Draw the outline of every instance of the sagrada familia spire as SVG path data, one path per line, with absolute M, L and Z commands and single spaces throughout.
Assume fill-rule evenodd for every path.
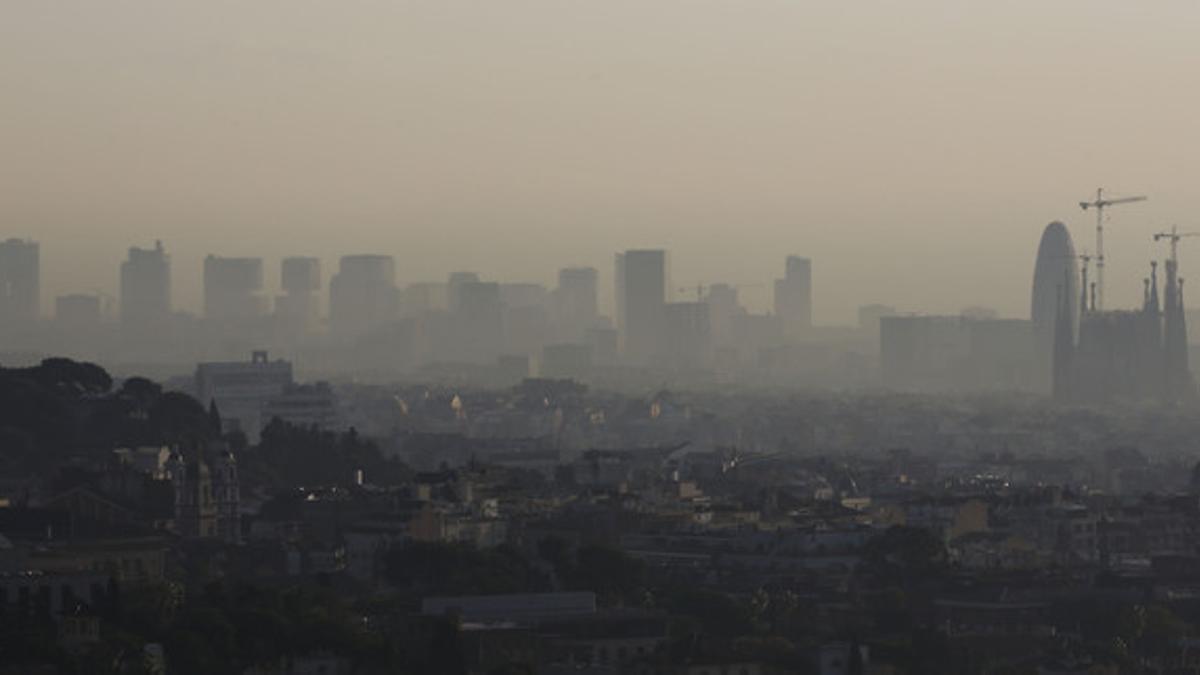
M 1061 290 L 1055 329 L 1052 376 L 1054 397 L 1058 400 L 1076 403 L 1149 400 L 1174 403 L 1195 397 L 1195 385 L 1189 370 L 1183 296 L 1183 280 L 1177 276 L 1177 263 L 1172 259 L 1167 261 L 1160 308 L 1158 264 L 1152 261 L 1150 276 L 1144 280 L 1143 304 L 1140 310 L 1100 311 L 1096 309 L 1094 284 L 1088 285 L 1086 266 L 1083 270 L 1078 334 L 1074 332 L 1065 293 L 1071 284 L 1064 283 Z

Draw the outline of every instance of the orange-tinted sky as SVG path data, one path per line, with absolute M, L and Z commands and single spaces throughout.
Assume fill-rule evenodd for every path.
M 984 303 L 1014 316 L 1027 314 L 1034 253 L 1042 225 L 1054 218 L 1068 221 L 1079 248 L 1093 248 L 1092 220 L 1075 206 L 1098 186 L 1151 195 L 1152 201 L 1114 211 L 1109 235 L 1109 305 L 1134 302 L 1147 258 L 1162 251 L 1147 235 L 1169 223 L 1200 230 L 1190 199 L 1199 173 L 1200 3 L 1178 1 L 842 2 L 695 0 L 396 1 L 208 0 L 202 2 L 5 0 L 0 6 L 0 236 L 26 236 L 42 241 L 46 295 L 91 289 L 113 293 L 124 248 L 162 238 L 175 258 L 176 305 L 198 307 L 200 261 L 204 253 L 268 256 L 273 288 L 280 255 L 319 254 L 331 265 L 342 253 L 394 253 L 402 282 L 438 279 L 458 268 L 505 280 L 552 281 L 559 265 L 592 264 L 609 288 L 613 250 L 651 245 L 670 248 L 676 286 L 719 280 L 750 284 L 742 292 L 760 309 L 787 252 L 814 257 L 818 322 L 849 322 L 857 305 L 876 301 L 936 313 Z M 1200 258 L 1185 248 L 1183 272 Z

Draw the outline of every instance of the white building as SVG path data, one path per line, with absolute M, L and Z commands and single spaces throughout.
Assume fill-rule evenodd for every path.
M 251 441 L 256 441 L 264 424 L 263 411 L 269 401 L 284 394 L 293 384 L 292 364 L 283 360 L 270 361 L 266 351 L 256 351 L 249 362 L 215 362 L 198 364 L 195 376 L 195 387 L 198 400 L 206 407 L 214 401 L 220 413 L 225 431 L 243 431 Z

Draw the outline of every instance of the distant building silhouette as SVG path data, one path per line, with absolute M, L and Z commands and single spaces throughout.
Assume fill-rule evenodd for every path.
M 970 354 L 970 333 L 965 318 L 954 316 L 891 316 L 880 318 L 880 360 L 881 378 L 884 385 L 892 388 L 922 390 L 945 388 L 950 383 L 954 382 L 955 375 L 968 361 Z
M 266 407 L 274 399 L 282 395 L 294 384 L 292 364 L 284 360 L 270 360 L 266 351 L 255 351 L 249 361 L 231 362 L 212 362 L 198 364 L 195 373 L 195 388 L 197 399 L 206 406 L 215 403 L 221 415 L 224 431 L 242 431 L 252 442 L 256 441 L 262 428 L 270 420 L 263 418 Z
M 319 259 L 310 257 L 288 257 L 281 262 L 281 286 L 283 293 L 276 298 L 275 309 L 276 315 L 290 328 L 303 331 L 313 329 L 317 324 L 319 309 L 319 295 L 322 285 Z
M 4 324 L 8 328 L 26 326 L 38 320 L 40 316 L 40 261 L 39 246 L 36 242 L 16 239 L 10 239 L 0 243 L 0 324 Z
M 1037 371 L 1043 373 L 1050 373 L 1061 304 L 1073 334 L 1078 330 L 1079 307 L 1076 301 L 1080 294 L 1079 279 L 1080 272 L 1075 249 L 1069 231 L 1061 222 L 1055 221 L 1045 226 L 1037 251 L 1031 297 L 1031 310 L 1030 317 L 1033 323 L 1036 345 Z M 1047 379 L 1039 387 L 1044 391 L 1051 387 Z
M 460 290 L 463 285 L 480 282 L 480 278 L 477 273 L 466 271 L 452 272 L 448 277 L 447 286 L 447 309 L 452 312 L 458 311 L 460 299 Z
M 265 302 L 261 294 L 264 283 L 262 258 L 237 258 L 208 255 L 204 262 L 204 315 L 208 320 L 229 321 L 258 317 L 265 314 Z
M 395 264 L 392 256 L 376 255 L 350 255 L 341 258 L 338 273 L 330 280 L 330 332 L 337 336 L 349 338 L 359 337 L 375 329 L 393 322 L 397 317 L 398 292 L 395 285 Z
M 120 313 L 122 325 L 133 329 L 146 330 L 159 325 L 167 319 L 171 311 L 171 281 L 170 258 L 159 240 L 153 249 L 130 247 L 126 261 L 122 263 L 120 271 Z
M 623 350 L 626 361 L 636 364 L 647 364 L 659 353 L 663 326 L 663 308 L 666 303 L 669 273 L 667 252 L 662 250 L 628 250 L 619 259 L 618 266 L 621 276 L 618 287 L 624 295 L 620 304 L 622 312 Z
M 1085 285 L 1080 295 L 1077 338 L 1071 322 L 1072 309 L 1060 289 L 1054 341 L 1052 372 L 1054 397 L 1059 401 L 1071 403 L 1106 403 L 1120 401 L 1157 401 L 1170 403 L 1193 399 L 1195 388 L 1188 364 L 1186 326 L 1183 308 L 1183 280 L 1177 277 L 1175 263 L 1168 259 L 1161 307 L 1156 263 L 1152 263 L 1151 274 L 1144 282 L 1143 307 L 1138 310 L 1096 311 L 1093 290 Z
M 785 263 L 785 277 L 774 282 L 774 306 L 775 312 L 782 322 L 785 334 L 792 336 L 802 333 L 812 327 L 812 275 L 810 259 L 797 256 L 788 256 Z
M 590 267 L 562 268 L 558 275 L 558 285 L 553 294 L 553 322 L 558 339 L 574 342 L 580 340 L 586 331 L 594 326 L 598 316 L 598 274 L 596 269 Z
M 1039 386 L 1034 358 L 1035 342 L 1032 322 L 1020 319 L 974 318 L 961 316 L 883 316 L 879 318 L 881 380 L 886 387 L 902 390 L 923 391 L 981 391 L 988 390 L 1011 391 L 1031 391 Z

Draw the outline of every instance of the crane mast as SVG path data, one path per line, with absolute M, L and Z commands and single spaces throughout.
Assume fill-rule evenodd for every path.
M 1145 196 L 1138 196 L 1110 199 L 1105 199 L 1103 188 L 1097 188 L 1095 200 L 1079 202 L 1080 207 L 1085 211 L 1094 207 L 1097 216 L 1096 233 L 1096 282 L 1098 289 L 1098 296 L 1095 303 L 1098 309 L 1103 309 L 1104 303 L 1104 275 L 1105 259 L 1103 245 L 1103 215 L 1106 208 L 1113 205 L 1144 201 L 1149 198 Z
M 1170 260 L 1177 269 L 1177 249 L 1180 238 L 1191 237 L 1200 236 L 1200 232 L 1189 232 L 1179 233 L 1176 226 L 1173 225 L 1169 232 L 1161 232 L 1153 234 L 1153 240 L 1157 242 L 1163 239 L 1168 239 L 1170 246 Z

